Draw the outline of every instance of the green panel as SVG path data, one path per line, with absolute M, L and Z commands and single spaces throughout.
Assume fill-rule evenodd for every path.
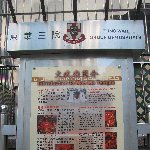
M 136 92 L 137 106 L 137 119 L 139 123 L 146 122 L 146 105 L 150 104 L 150 64 L 144 63 L 146 64 L 140 65 L 142 64 L 135 64 L 135 88 Z
M 143 70 L 144 83 L 143 81 L 144 89 L 144 94 L 145 100 L 147 104 L 150 104 L 150 79 L 149 81 L 150 77 L 150 64 L 144 64 L 143 67 L 144 72 Z
M 136 88 L 136 92 L 137 106 L 137 116 L 138 122 L 145 122 L 145 105 L 143 101 L 144 99 L 143 93 L 143 89 L 138 87 Z

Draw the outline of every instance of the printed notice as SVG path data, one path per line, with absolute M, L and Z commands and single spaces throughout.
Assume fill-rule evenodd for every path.
M 32 72 L 31 103 L 30 133 L 30 150 L 106 150 L 104 149 L 112 150 L 124 150 L 124 135 L 123 112 L 122 89 L 122 82 L 121 69 L 115 66 L 109 67 L 73 67 L 42 67 L 34 68 Z

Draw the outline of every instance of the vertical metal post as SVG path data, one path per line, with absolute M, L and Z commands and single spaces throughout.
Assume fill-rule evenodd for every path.
M 7 27 L 7 16 L 2 16 L 2 27 L 1 42 L 1 56 L 7 56 L 6 49 L 6 41 Z M 3 9 L 4 7 L 3 12 L 6 13 L 7 13 L 7 1 L 5 0 L 3 2 Z M 2 59 L 2 62 L 5 66 L 5 59 Z
M 129 4 L 130 6 L 129 1 L 130 0 L 127 0 L 127 8 L 128 10 L 129 8 Z M 128 20 L 130 20 L 130 15 L 129 9 L 128 11 Z
M 24 22 L 25 18 L 24 11 L 25 13 L 25 0 L 23 0 L 22 6 L 22 10 L 23 14 L 22 17 L 22 22 Z
M 138 15 L 139 15 L 142 4 L 142 0 L 138 0 L 138 2 L 136 14 L 136 19 L 138 19 Z
M 14 12 L 15 9 L 13 8 L 12 1 L 10 0 L 6 0 L 8 1 L 8 5 L 11 13 L 13 22 L 16 23 L 17 23 L 16 18 L 16 16 Z
M 147 19 L 147 15 L 145 11 L 144 12 L 145 20 L 144 18 L 145 22 L 145 26 L 146 36 L 145 34 L 146 38 L 146 47 L 149 54 L 150 51 L 149 40 L 148 36 L 148 32 Z M 144 10 L 146 8 L 146 4 L 145 0 L 143 2 Z
M 73 0 L 73 9 L 74 21 L 77 21 L 77 0 Z
M 95 10 L 98 8 L 96 7 L 97 5 L 97 0 L 95 0 Z M 97 20 L 97 11 L 95 11 L 95 20 Z
M 79 10 L 81 10 L 81 2 L 82 1 L 78 0 L 78 5 L 77 5 Z M 83 13 L 78 13 L 78 19 L 80 22 L 81 18 L 81 14 Z
M 105 5 L 105 20 L 108 20 L 108 16 L 109 4 L 109 0 L 106 0 Z
M 145 100 L 145 92 L 144 79 L 144 70 L 143 63 L 141 63 L 142 76 L 141 80 L 142 78 L 142 89 L 143 99 L 145 110 L 144 109 L 145 117 L 145 122 L 147 122 L 146 115 L 147 109 L 146 111 L 147 103 Z
M 121 0 L 119 0 L 119 9 L 121 10 Z M 119 13 L 119 18 L 121 21 L 122 17 L 121 19 L 122 15 L 121 17 L 121 11 Z
M 42 13 L 43 17 L 43 21 L 47 21 L 46 16 L 45 7 L 44 0 L 40 0 L 41 4 Z
M 146 118 L 148 119 L 146 119 L 149 124 L 150 122 L 150 104 L 147 104 L 147 108 L 145 109 L 147 109 L 146 114 Z M 150 149 L 150 134 L 147 134 L 147 149 Z
M 5 139 L 3 135 L 2 134 L 2 130 L 1 119 L 2 121 L 1 116 L 1 112 L 0 115 L 0 150 L 5 150 Z
M 64 0 L 63 1 L 63 11 L 65 11 L 64 6 Z M 63 14 L 63 22 L 64 20 L 64 12 Z
M 31 8 L 30 8 L 32 14 L 32 10 L 33 9 L 32 6 L 33 2 L 32 4 L 32 0 L 30 0 Z M 32 15 L 31 13 L 30 17 L 30 21 L 32 21 Z
M 110 5 L 112 10 L 113 8 L 113 0 L 111 0 L 111 4 Z M 113 10 L 111 13 L 111 19 L 115 18 L 113 17 L 114 15 L 113 14 Z
M 2 130 L 4 124 L 5 126 L 8 122 L 8 111 L 7 113 L 8 109 L 8 106 L 4 105 L 3 104 L 0 108 L 0 149 L 3 150 L 7 150 L 7 137 L 2 135 Z

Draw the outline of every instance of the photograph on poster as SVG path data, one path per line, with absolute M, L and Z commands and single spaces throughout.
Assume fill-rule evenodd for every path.
M 105 132 L 105 149 L 117 149 L 117 133 L 115 132 Z
M 87 96 L 86 91 L 86 89 L 82 89 L 72 88 L 73 89 L 68 89 L 67 92 L 67 101 L 73 103 L 80 103 L 88 101 L 87 100 L 86 94 Z
M 74 150 L 74 144 L 56 144 L 55 146 L 55 150 Z
M 105 110 L 105 127 L 117 127 L 116 113 L 116 110 Z
M 57 116 L 51 115 L 38 115 L 37 118 L 37 133 L 40 134 L 52 134 L 56 133 L 57 120 Z

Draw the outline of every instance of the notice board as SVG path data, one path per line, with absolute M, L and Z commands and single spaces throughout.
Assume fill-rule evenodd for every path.
M 31 97 L 31 105 L 30 128 L 30 150 L 90 150 L 109 149 L 124 150 L 124 134 L 123 111 L 122 88 L 122 80 L 121 69 L 116 66 L 103 67 L 95 66 L 91 67 L 83 66 L 65 66 L 61 67 L 41 67 L 33 68 L 32 72 Z

